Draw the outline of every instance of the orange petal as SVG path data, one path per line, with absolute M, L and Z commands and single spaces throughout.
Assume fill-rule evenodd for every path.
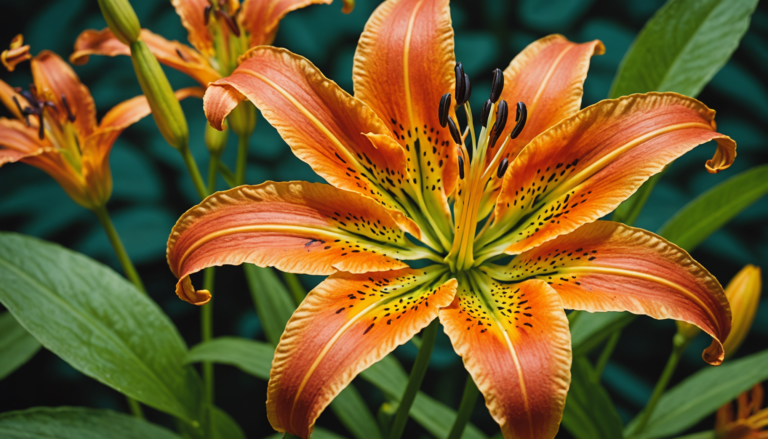
M 285 16 L 289 12 L 306 7 L 313 4 L 331 4 L 332 0 L 245 0 L 242 6 L 243 10 L 239 15 L 241 25 L 247 30 L 250 35 L 250 46 L 253 47 L 259 45 L 270 45 L 273 41 L 278 28 L 279 23 Z
M 714 112 L 696 100 L 673 93 L 649 93 L 602 101 L 582 111 L 558 124 L 533 140 L 508 167 L 495 210 L 496 222 L 480 240 L 483 245 L 496 238 L 497 242 L 480 251 L 486 255 L 497 254 L 504 251 L 515 255 L 608 214 L 640 187 L 643 182 L 680 156 L 698 145 L 716 139 L 719 150 L 732 158 L 720 168 L 729 167 L 735 154 L 736 142 L 715 131 Z
M 189 275 L 210 266 L 235 265 L 247 262 L 263 267 L 274 266 L 283 271 L 311 274 L 330 274 L 339 270 L 356 273 L 390 270 L 407 267 L 400 259 L 418 259 L 426 256 L 423 250 L 414 246 L 389 213 L 375 202 L 355 193 L 339 190 L 329 185 L 301 182 L 267 183 L 256 186 L 245 186 L 214 194 L 186 213 L 178 220 L 169 238 L 167 254 L 170 267 L 179 280 L 177 291 L 179 297 L 191 303 L 202 304 L 208 301 L 210 294 L 204 290 L 195 292 L 188 279 Z
M 205 8 L 210 5 L 209 0 L 171 0 L 172 5 L 175 7 L 176 12 L 180 17 L 183 25 L 188 32 L 188 41 L 199 51 L 204 55 L 210 57 L 214 55 L 213 39 L 205 23 Z
M 333 398 L 350 383 L 356 375 L 391 352 L 397 346 L 404 343 L 437 317 L 438 309 L 451 303 L 456 290 L 456 281 L 449 278 L 442 266 L 433 266 L 429 268 L 416 270 L 408 268 L 396 271 L 359 274 L 340 273 L 334 274 L 309 293 L 291 318 L 276 350 L 268 386 L 267 414 L 273 429 L 307 438 L 312 432 L 316 419 Z
M 141 39 L 145 41 L 152 52 L 160 62 L 172 68 L 180 71 L 191 77 L 204 86 L 220 78 L 220 74 L 209 64 L 207 60 L 196 51 L 177 41 L 169 41 L 164 38 L 145 29 L 141 29 Z M 78 37 L 75 44 L 75 51 L 70 57 L 70 63 L 77 65 L 86 64 L 90 55 L 100 55 L 113 56 L 124 55 L 131 56 L 129 47 L 116 39 L 108 27 L 101 31 L 89 30 L 83 31 Z
M 309 61 L 285 50 L 272 47 L 259 47 L 248 53 L 249 58 L 236 69 L 233 75 L 211 84 L 204 99 L 206 115 L 213 126 L 221 130 L 223 120 L 238 103 L 247 97 L 261 111 L 263 116 L 276 128 L 298 157 L 307 163 L 328 182 L 339 188 L 360 193 L 375 200 L 388 208 L 403 210 L 398 194 L 408 186 L 405 154 L 397 144 L 380 141 L 373 145 L 365 134 L 386 135 L 386 129 L 375 113 L 360 101 L 349 95 L 334 83 L 326 78 Z
M 0 101 L 6 108 L 10 112 L 18 119 L 22 119 L 23 117 L 16 103 L 13 99 L 15 97 L 19 104 L 24 105 L 26 101 L 23 97 L 15 91 L 15 89 L 0 79 Z M 30 118 L 30 122 L 37 123 L 34 117 Z
M 73 200 L 85 207 L 92 207 L 93 203 L 86 192 L 82 177 L 56 149 L 47 138 L 40 141 L 37 128 L 27 126 L 21 121 L 0 118 L 0 166 L 19 161 L 39 168 L 54 178 Z
M 534 278 L 546 281 L 560 294 L 565 308 L 591 311 L 627 311 L 650 316 L 657 319 L 676 319 L 696 325 L 713 337 L 712 345 L 703 353 L 704 360 L 712 364 L 719 364 L 723 358 L 722 343 L 731 330 L 731 316 L 729 304 L 721 285 L 707 270 L 691 258 L 689 254 L 675 245 L 652 233 L 609 221 L 597 221 L 521 254 L 494 276 L 507 281 L 518 281 Z
M 583 86 L 592 56 L 604 54 L 604 45 L 598 40 L 580 44 L 571 42 L 561 35 L 551 35 L 533 42 L 514 58 L 504 72 L 504 88 L 500 99 L 506 100 L 510 108 L 514 110 L 516 102 L 522 102 L 526 105 L 528 113 L 527 121 L 523 130 L 517 138 L 508 140 L 502 152 L 494 151 L 486 156 L 486 161 L 489 165 L 497 153 L 512 162 L 519 152 L 534 138 L 563 119 L 570 117 L 580 110 L 583 92 Z M 486 189 L 490 196 L 486 203 L 486 212 L 491 209 L 502 181 L 493 174 L 492 180 Z M 516 125 L 511 119 L 499 139 L 505 139 Z
M 479 273 L 471 273 L 471 283 L 463 279 L 452 305 L 440 310 L 439 316 L 456 352 L 461 356 L 467 369 L 483 395 L 491 415 L 500 426 L 505 438 L 528 439 L 553 439 L 558 430 L 570 381 L 571 341 L 568 323 L 560 298 L 545 282 L 533 280 L 513 285 L 500 284 Z
M 355 96 L 362 100 L 373 109 L 408 152 L 411 166 L 409 170 L 420 185 L 427 207 L 435 215 L 450 216 L 445 196 L 454 192 L 458 174 L 456 148 L 448 129 L 439 125 L 438 108 L 441 96 L 454 90 L 454 69 L 455 65 L 453 35 L 448 0 L 390 0 L 381 4 L 371 16 L 359 41 L 354 61 L 353 76 Z M 446 235 L 453 232 L 448 220 L 439 223 Z
M 87 87 L 81 83 L 78 77 L 69 65 L 56 54 L 49 51 L 42 51 L 31 60 L 31 68 L 38 96 L 42 99 L 53 102 L 56 106 L 57 111 L 50 112 L 58 117 L 61 123 L 67 121 L 68 113 L 62 99 L 66 97 L 67 104 L 75 118 L 74 125 L 81 139 L 87 138 L 96 129 L 96 111 L 93 99 Z

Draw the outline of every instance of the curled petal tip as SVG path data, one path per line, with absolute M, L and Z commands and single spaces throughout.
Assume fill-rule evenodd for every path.
M 736 155 L 736 142 L 729 137 L 723 136 L 717 140 L 718 145 L 714 157 L 707 161 L 705 165 L 708 172 L 712 174 L 715 174 L 730 167 L 734 162 Z
M 702 359 L 709 364 L 713 366 L 718 366 L 723 362 L 724 358 L 724 350 L 722 345 L 720 341 L 713 339 L 709 347 L 702 352 Z
M 343 5 L 342 12 L 346 14 L 350 13 L 354 10 L 355 4 L 354 0 L 344 0 L 342 1 Z
M 223 130 L 223 122 L 229 114 L 241 101 L 245 99 L 243 95 L 227 84 L 218 82 L 212 83 L 207 89 L 204 96 L 204 110 L 206 117 L 212 126 L 219 131 Z
M 177 283 L 176 292 L 179 298 L 185 301 L 198 306 L 204 305 L 210 301 L 211 295 L 208 290 L 195 290 L 194 286 L 193 286 L 189 277 L 185 277 Z

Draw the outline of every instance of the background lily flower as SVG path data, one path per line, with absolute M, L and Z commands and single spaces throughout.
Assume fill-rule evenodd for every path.
M 90 93 L 69 65 L 53 52 L 43 51 L 31 60 L 31 65 L 34 81 L 29 90 L 15 89 L 0 80 L 0 100 L 16 119 L 0 118 L 0 165 L 20 161 L 41 169 L 53 177 L 75 202 L 92 210 L 105 204 L 112 193 L 112 180 L 109 164 L 109 154 L 113 144 L 123 130 L 149 114 L 150 109 L 145 97 L 139 96 L 120 103 L 105 114 L 100 124 L 96 124 L 96 108 Z M 202 88 L 185 88 L 176 92 L 178 99 L 202 95 Z
M 9 49 L 3 51 L 0 55 L 0 61 L 7 70 L 11 72 L 15 70 L 16 65 L 24 61 L 31 59 L 31 55 L 29 52 L 30 46 L 23 43 L 23 34 L 19 34 L 14 37 L 10 45 Z
M 231 73 L 238 64 L 238 58 L 251 47 L 272 44 L 280 21 L 288 12 L 314 4 L 330 4 L 333 0 L 246 0 L 241 4 L 239 0 L 172 0 L 173 5 L 188 33 L 188 39 L 193 48 L 176 41 L 170 41 L 145 29 L 141 30 L 140 36 L 160 62 L 190 76 L 203 86 Z M 118 39 L 106 28 L 100 31 L 88 30 L 82 32 L 75 43 L 75 50 L 69 61 L 77 65 L 87 63 L 89 55 L 130 55 L 130 48 Z M 354 0 L 343 0 L 345 13 L 351 12 L 354 6 Z
M 718 410 L 717 414 L 715 430 L 717 439 L 763 439 L 768 438 L 768 408 L 761 409 L 764 397 L 764 393 L 762 385 L 758 382 L 750 391 L 742 393 L 736 401 L 737 410 L 734 414 L 733 404 L 729 402 Z
M 604 50 L 599 40 L 577 45 L 556 34 L 535 42 L 514 59 L 505 72 L 496 71 L 491 97 L 483 108 L 478 136 L 467 101 L 472 89 L 460 63 L 455 62 L 449 7 L 446 0 L 389 0 L 376 9 L 360 39 L 354 63 L 354 98 L 322 75 L 309 61 L 280 48 L 253 48 L 233 75 L 210 84 L 204 102 L 207 118 L 216 129 L 241 100 L 250 99 L 299 156 L 331 185 L 296 182 L 245 186 L 212 195 L 180 218 L 169 237 L 167 255 L 181 299 L 200 305 L 211 299 L 209 291 L 194 289 L 188 276 L 210 266 L 248 262 L 298 273 L 331 275 L 308 295 L 291 318 L 277 348 L 270 376 L 267 409 L 273 428 L 308 438 L 320 413 L 353 378 L 438 317 L 507 438 L 553 438 L 557 432 L 570 380 L 570 334 L 564 309 L 628 312 L 695 323 L 714 338 L 703 359 L 715 366 L 723 360 L 722 344 L 730 330 L 730 309 L 719 282 L 683 250 L 652 233 L 599 219 L 615 208 L 652 175 L 695 146 L 715 139 L 719 149 L 706 168 L 713 173 L 732 165 L 736 143 L 715 131 L 714 112 L 698 101 L 673 93 L 652 93 L 603 101 L 579 112 L 583 83 L 590 57 Z M 469 127 L 461 134 L 451 101 L 465 106 Z M 514 123 L 508 102 L 517 102 Z M 504 255 L 514 255 L 509 263 L 499 266 Z

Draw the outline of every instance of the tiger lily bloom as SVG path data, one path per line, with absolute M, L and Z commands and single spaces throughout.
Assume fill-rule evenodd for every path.
M 763 402 L 764 392 L 761 384 L 757 383 L 750 391 L 740 394 L 736 401 L 737 411 L 734 415 L 733 404 L 730 402 L 719 409 L 716 416 L 716 423 L 715 432 L 717 439 L 768 439 L 768 408 L 761 409 Z
M 141 30 L 140 36 L 160 62 L 191 77 L 205 87 L 210 83 L 230 74 L 239 62 L 238 58 L 250 48 L 259 45 L 270 45 L 274 40 L 280 20 L 289 12 L 313 4 L 330 4 L 333 0 L 246 0 L 241 4 L 239 0 L 172 0 L 173 5 L 188 33 L 188 39 L 193 47 L 174 41 L 170 41 L 145 29 Z M 81 33 L 75 42 L 75 50 L 69 61 L 77 65 L 86 63 L 90 55 L 130 55 L 129 47 L 117 39 L 108 27 L 100 31 L 88 30 Z M 343 0 L 345 13 L 351 12 L 354 6 L 354 0 Z
M 43 51 L 30 60 L 34 83 L 27 90 L 15 89 L 0 80 L 0 100 L 16 118 L 0 118 L 0 165 L 19 161 L 40 168 L 54 178 L 70 197 L 79 204 L 92 210 L 104 206 L 112 193 L 112 179 L 109 164 L 109 154 L 113 144 L 124 129 L 151 113 L 145 96 L 135 97 L 119 104 L 106 113 L 100 124 L 96 124 L 96 109 L 92 96 L 69 65 L 53 52 Z M 179 99 L 191 96 L 202 97 L 202 88 L 181 89 L 176 93 Z
M 714 173 L 731 165 L 736 143 L 715 131 L 714 112 L 696 100 L 672 93 L 652 93 L 607 100 L 579 111 L 583 83 L 591 56 L 604 52 L 599 40 L 577 45 L 556 34 L 532 43 L 504 70 L 495 72 L 491 96 L 482 111 L 478 134 L 467 102 L 472 87 L 455 55 L 448 0 L 387 0 L 372 14 L 358 43 L 353 72 L 355 96 L 350 96 L 305 59 L 281 48 L 253 48 L 232 75 L 210 84 L 203 104 L 210 123 L 220 130 L 226 115 L 242 101 L 250 100 L 296 153 L 330 184 L 266 182 L 214 194 L 183 215 L 172 230 L 166 250 L 170 267 L 179 280 L 175 291 L 181 299 L 197 305 L 211 300 L 209 291 L 194 289 L 189 276 L 209 266 L 249 263 L 290 272 L 330 276 L 309 293 L 292 316 L 277 348 L 268 386 L 267 413 L 273 428 L 307 438 L 324 407 L 359 373 L 438 318 L 506 438 L 553 438 L 558 430 L 570 381 L 571 341 L 565 310 L 623 311 L 685 321 L 698 326 L 714 338 L 702 357 L 715 366 L 723 359 L 722 343 L 730 331 L 730 309 L 720 283 L 681 248 L 647 231 L 600 220 L 667 164 L 698 145 L 715 139 L 719 149 L 706 168 Z M 463 105 L 469 123 L 463 134 L 455 122 L 455 109 Z M 494 208 L 482 213 L 486 197 Z

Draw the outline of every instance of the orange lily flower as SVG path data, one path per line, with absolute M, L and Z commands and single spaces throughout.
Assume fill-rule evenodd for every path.
M 714 112 L 696 100 L 672 93 L 651 93 L 603 101 L 579 112 L 583 83 L 591 56 L 604 50 L 599 40 L 576 45 L 557 34 L 537 41 L 524 50 L 505 71 L 495 70 L 491 97 L 484 106 L 477 136 L 469 106 L 470 82 L 455 56 L 448 0 L 387 0 L 373 13 L 360 39 L 354 62 L 354 96 L 349 95 L 305 59 L 280 48 L 255 47 L 232 75 L 210 84 L 203 102 L 210 123 L 220 130 L 227 114 L 246 98 L 256 106 L 294 151 L 331 185 L 291 182 L 244 186 L 214 194 L 182 216 L 172 230 L 167 251 L 169 266 L 178 278 L 177 296 L 193 304 L 206 304 L 211 293 L 193 288 L 190 275 L 210 266 L 249 263 L 290 272 L 331 275 L 307 296 L 290 320 L 276 350 L 268 388 L 267 413 L 273 428 L 307 438 L 324 407 L 359 373 L 438 318 L 507 438 L 553 438 L 558 429 L 570 381 L 571 343 L 565 309 L 629 312 L 695 324 L 714 338 L 702 356 L 709 364 L 720 364 L 731 321 L 729 305 L 719 282 L 683 250 L 650 232 L 607 221 L 598 221 L 676 158 L 700 144 L 715 139 L 719 149 L 707 166 L 711 173 L 729 167 L 735 156 L 735 142 L 715 131 Z M 468 126 L 463 136 L 457 128 L 452 100 L 466 109 Z M 482 199 L 492 199 L 493 211 L 483 215 Z M 514 123 L 507 102 L 520 102 Z
M 172 0 L 173 5 L 188 33 L 188 40 L 194 48 L 175 41 L 170 41 L 143 28 L 140 36 L 161 63 L 187 74 L 205 87 L 210 83 L 230 74 L 239 62 L 238 58 L 251 47 L 271 44 L 275 37 L 279 23 L 288 12 L 314 4 L 330 4 L 333 0 L 246 0 L 241 4 L 239 0 Z M 81 33 L 75 42 L 75 51 L 69 59 L 75 65 L 86 64 L 90 55 L 130 55 L 130 48 L 118 39 L 106 28 L 100 31 L 88 30 Z M 342 0 L 344 4 L 343 12 L 350 13 L 354 7 L 354 0 Z
M 717 413 L 715 431 L 718 439 L 768 439 L 768 407 L 761 410 L 764 394 L 762 386 L 759 382 L 750 391 L 742 393 L 736 400 L 737 406 L 737 412 L 734 416 L 733 404 L 729 403 L 720 408 Z
M 29 52 L 30 46 L 23 44 L 23 34 L 18 34 L 12 41 L 9 48 L 0 54 L 0 61 L 7 70 L 11 72 L 15 70 L 16 65 L 24 61 L 31 59 L 31 55 Z
M 0 80 L 0 99 L 16 119 L 0 118 L 0 165 L 19 161 L 40 168 L 54 178 L 75 202 L 92 210 L 104 205 L 110 197 L 112 189 L 112 179 L 109 164 L 109 155 L 112 145 L 124 129 L 151 113 L 145 96 L 139 96 L 120 103 L 106 114 L 100 124 L 96 124 L 96 109 L 92 96 L 69 65 L 53 52 L 43 51 L 30 61 L 34 81 L 29 90 L 15 89 Z M 202 89 L 196 87 L 179 90 L 176 95 L 180 99 L 190 96 L 202 97 Z

